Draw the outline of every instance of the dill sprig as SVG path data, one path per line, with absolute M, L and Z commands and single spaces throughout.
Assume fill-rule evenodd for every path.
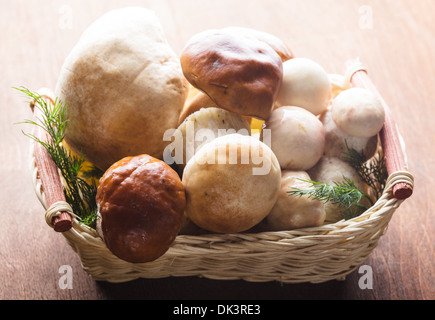
M 388 176 L 385 163 L 385 158 L 379 152 L 368 161 L 363 152 L 359 152 L 352 148 L 350 148 L 346 142 L 346 150 L 343 154 L 342 159 L 350 165 L 358 174 L 362 180 L 369 186 L 369 190 L 374 193 L 374 198 L 359 189 L 351 179 L 344 177 L 342 182 L 334 182 L 334 186 L 310 180 L 299 180 L 310 183 L 312 187 L 305 190 L 296 188 L 288 192 L 289 195 L 298 196 L 304 196 L 319 200 L 325 203 L 330 202 L 344 209 L 340 214 L 346 219 L 350 219 L 355 217 L 360 213 L 362 208 L 365 211 L 368 207 L 360 203 L 363 198 L 368 199 L 371 206 L 382 195 Z
M 346 219 L 350 219 L 358 215 L 361 210 L 359 209 L 367 210 L 368 207 L 360 203 L 363 197 L 370 199 L 369 196 L 360 190 L 351 179 L 343 176 L 343 181 L 335 182 L 331 185 L 310 180 L 298 179 L 301 181 L 311 184 L 311 188 L 304 189 L 296 188 L 292 188 L 292 190 L 287 192 L 289 196 L 296 196 L 300 197 L 304 196 L 310 198 L 319 200 L 326 204 L 329 202 L 343 209 L 341 215 Z
M 355 169 L 358 174 L 361 178 L 372 190 L 376 199 L 379 199 L 382 194 L 384 190 L 388 174 L 385 163 L 385 157 L 378 152 L 375 156 L 374 155 L 371 159 L 367 160 L 363 152 L 359 152 L 354 149 L 349 147 L 346 142 L 346 150 L 343 154 L 342 159 Z
M 35 107 L 41 111 L 41 118 L 35 119 L 38 121 L 26 120 L 20 123 L 32 124 L 39 127 L 46 131 L 49 137 L 48 141 L 44 141 L 32 134 L 23 132 L 26 136 L 43 146 L 47 151 L 60 171 L 62 178 L 65 183 L 64 188 L 64 192 L 66 200 L 71 206 L 75 214 L 81 218 L 81 222 L 94 228 L 95 224 L 97 211 L 96 198 L 97 187 L 95 181 L 89 184 L 79 176 L 82 166 L 85 161 L 83 155 L 75 155 L 61 144 L 63 143 L 68 121 L 66 115 L 66 109 L 64 104 L 56 98 L 54 103 L 47 103 L 45 99 L 40 95 L 25 88 L 14 88 L 18 90 L 30 98 Z

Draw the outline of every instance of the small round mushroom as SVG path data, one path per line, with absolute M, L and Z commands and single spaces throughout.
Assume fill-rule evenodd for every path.
M 332 118 L 339 128 L 344 132 L 350 135 L 358 137 L 369 138 L 378 134 L 383 126 L 385 118 L 385 111 L 379 98 L 373 93 L 370 90 L 362 88 L 351 88 L 341 92 L 333 101 L 332 106 Z
M 225 110 L 220 108 L 209 106 L 211 107 L 201 109 L 189 115 L 180 125 L 177 130 L 180 136 L 175 138 L 175 153 L 180 152 L 182 155 L 182 160 L 175 155 L 175 159 L 180 168 L 184 168 L 187 163 L 202 146 L 210 142 L 214 139 L 224 135 L 236 133 L 246 135 L 250 135 L 250 125 L 243 116 Z M 170 151 L 171 144 L 168 149 Z
M 323 124 L 325 131 L 325 141 L 324 156 L 329 157 L 335 157 L 342 158 L 348 150 L 346 149 L 353 149 L 364 155 L 367 160 L 371 158 L 375 155 L 378 145 L 378 139 L 377 135 L 368 138 L 364 137 L 356 137 L 343 132 L 336 124 L 334 120 L 333 122 L 331 107 L 327 107 L 329 108 L 319 116 L 319 119 Z
M 271 116 L 265 123 L 262 129 L 261 138 L 264 143 L 268 133 L 271 133 L 271 148 L 277 157 L 282 169 L 297 170 L 301 170 L 305 171 L 311 168 L 316 164 L 323 154 L 325 143 L 325 133 L 323 125 L 317 117 L 305 109 L 298 107 L 282 107 L 274 110 Z
M 283 81 L 276 103 L 276 107 L 289 106 L 297 106 L 305 109 L 316 115 L 320 114 L 327 108 L 331 95 L 331 86 L 328 75 L 321 65 L 311 59 L 303 58 L 294 58 L 283 63 Z
M 261 222 L 268 214 L 276 202 L 281 179 L 281 172 L 278 161 L 269 147 L 257 139 L 250 136 L 245 136 L 238 134 L 232 134 L 217 138 L 203 146 L 187 164 L 184 170 L 182 181 L 186 191 L 187 202 L 185 214 L 196 225 L 206 230 L 217 233 L 234 233 L 246 231 Z
M 310 227 L 315 227 L 323 225 L 326 215 L 325 206 L 321 201 L 304 196 L 301 197 L 287 194 L 294 188 L 303 189 L 308 189 L 313 188 L 311 184 L 304 181 L 311 180 L 310 176 L 304 171 L 300 171 L 284 170 L 282 173 L 281 182 L 281 186 L 277 201 L 266 219 L 267 228 L 273 231 L 291 230 Z
M 158 258 L 168 250 L 180 230 L 182 224 L 186 202 L 184 187 L 177 173 L 164 162 L 148 155 L 141 155 L 133 157 L 126 157 L 113 164 L 104 174 L 100 180 L 96 197 L 98 208 L 98 225 L 97 230 L 111 252 L 116 256 L 123 260 L 134 263 L 142 263 L 152 261 Z
M 207 30 L 197 34 L 190 39 L 184 48 L 180 58 L 182 70 L 189 83 L 207 94 L 218 107 L 241 115 L 258 118 L 264 120 L 268 118 L 272 110 L 282 82 L 283 73 L 282 66 L 282 59 L 278 52 L 270 45 L 258 37 L 254 32 L 250 32 L 243 28 L 225 28 Z
M 311 169 L 307 171 L 312 180 L 320 183 L 324 183 L 330 185 L 335 185 L 335 183 L 343 182 L 345 177 L 353 181 L 360 191 L 367 193 L 368 187 L 362 180 L 356 171 L 347 162 L 335 157 L 322 157 L 318 163 Z M 345 209 L 339 207 L 338 205 L 331 202 L 327 202 L 324 204 L 326 213 L 325 222 L 330 223 L 334 223 L 343 219 L 342 213 L 343 213 Z M 360 203 L 369 206 L 369 200 L 363 197 Z M 363 209 L 358 209 L 361 214 Z

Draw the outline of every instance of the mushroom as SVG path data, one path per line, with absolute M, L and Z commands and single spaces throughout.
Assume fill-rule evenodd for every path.
M 265 41 L 263 36 L 259 37 L 257 33 L 245 28 L 231 28 L 213 29 L 201 32 L 192 37 L 183 49 L 180 59 L 184 75 L 191 85 L 206 93 L 218 107 L 241 115 L 258 118 L 264 120 L 269 117 L 275 102 L 283 77 L 282 58 L 279 52 Z
M 216 139 L 204 145 L 187 164 L 184 170 L 182 181 L 186 191 L 187 203 L 185 213 L 188 218 L 199 227 L 215 233 L 234 233 L 246 231 L 261 222 L 268 214 L 276 202 L 281 179 L 281 172 L 277 158 L 267 145 L 255 138 L 238 134 L 230 134 Z
M 277 201 L 265 221 L 266 227 L 272 231 L 276 231 L 291 230 L 309 227 L 315 227 L 323 225 L 326 215 L 324 203 L 319 200 L 304 196 L 301 197 L 287 194 L 294 188 L 303 189 L 311 189 L 312 185 L 306 181 L 312 180 L 306 171 L 282 170 L 281 185 Z
M 362 180 L 354 168 L 351 167 L 347 162 L 335 157 L 322 157 L 316 165 L 311 169 L 307 171 L 312 180 L 319 183 L 324 183 L 332 186 L 336 184 L 344 181 L 344 177 L 354 182 L 356 187 L 361 191 L 367 194 L 368 192 L 368 187 Z M 343 219 L 343 213 L 345 209 L 340 207 L 336 204 L 329 201 L 325 203 L 325 209 L 326 213 L 325 222 L 330 223 L 334 223 Z M 360 203 L 367 206 L 371 206 L 369 200 L 364 197 L 361 199 Z M 364 209 L 356 208 L 361 214 Z
M 294 58 L 283 63 L 283 81 L 276 103 L 276 107 L 289 106 L 297 106 L 305 109 L 317 116 L 326 109 L 331 96 L 331 86 L 328 75 L 321 65 L 311 59 L 303 58 Z
M 238 133 L 244 135 L 250 135 L 250 125 L 243 116 L 230 112 L 220 108 L 212 107 L 203 108 L 189 115 L 180 125 L 174 133 L 175 138 L 173 142 L 169 144 L 165 152 L 165 159 L 167 163 L 175 162 L 182 170 L 187 163 L 202 146 L 221 136 L 229 134 Z
M 339 128 L 346 134 L 357 137 L 369 138 L 378 134 L 382 128 L 385 120 L 385 110 L 379 98 L 369 90 L 364 88 L 351 88 L 341 92 L 332 102 L 332 117 L 338 128 Z
M 186 202 L 184 187 L 177 173 L 164 162 L 148 155 L 141 155 L 133 157 L 126 157 L 113 164 L 104 174 L 100 180 L 96 197 L 98 208 L 98 224 L 97 231 L 106 244 L 108 249 L 116 256 L 123 260 L 134 263 L 142 263 L 152 261 L 158 258 L 168 250 L 181 228 Z
M 314 166 L 323 154 L 325 143 L 325 133 L 323 125 L 317 117 L 305 109 L 298 107 L 289 107 L 285 106 L 274 110 L 271 116 L 265 123 L 262 129 L 261 136 L 262 141 L 266 143 L 267 134 L 271 134 L 271 148 L 278 160 L 282 169 L 301 170 L 305 171 Z
M 64 139 L 75 153 L 84 155 L 87 160 L 104 171 L 115 162 L 126 156 L 145 154 L 161 159 L 167 143 L 161 139 L 165 131 L 176 126 L 187 95 L 188 83 L 183 76 L 178 57 L 165 39 L 162 27 L 153 11 L 139 7 L 129 7 L 110 11 L 94 22 L 84 33 L 65 60 L 60 72 L 55 94 L 65 105 L 68 128 Z
M 320 115 L 319 118 L 323 125 L 325 130 L 325 141 L 324 156 L 329 157 L 335 157 L 342 158 L 349 148 L 363 154 L 367 160 L 371 158 L 375 155 L 378 145 L 378 139 L 377 135 L 368 138 L 352 136 L 342 131 L 336 124 L 332 117 L 331 105 L 327 110 Z

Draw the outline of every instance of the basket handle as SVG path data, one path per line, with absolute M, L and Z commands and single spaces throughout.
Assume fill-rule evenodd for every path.
M 66 202 L 64 193 L 57 166 L 48 152 L 40 143 L 35 143 L 34 152 L 35 162 L 38 169 L 39 177 L 41 181 L 45 196 L 46 206 L 51 209 L 46 210 L 50 212 L 52 207 Z M 71 229 L 72 225 L 72 217 L 70 213 L 66 211 L 62 211 L 55 214 L 51 220 L 51 225 L 56 232 L 65 232 Z M 49 141 L 49 136 L 42 127 L 35 126 L 33 135 L 42 141 L 47 142 Z M 39 89 L 38 94 L 49 103 L 54 103 L 52 96 L 47 89 Z M 34 107 L 34 102 L 31 102 L 30 105 L 33 112 L 34 121 L 37 122 L 43 117 L 42 113 L 39 109 Z
M 389 107 L 369 77 L 367 71 L 358 60 L 356 62 L 349 64 L 346 76 L 346 82 L 354 87 L 358 87 L 368 89 L 378 96 L 385 110 L 385 120 L 383 128 L 380 133 L 380 137 L 385 158 L 386 166 L 389 175 L 401 171 L 408 171 L 405 156 L 401 146 L 400 137 L 394 118 Z M 400 201 L 408 198 L 413 194 L 413 185 L 406 182 L 399 182 L 393 186 L 393 196 Z

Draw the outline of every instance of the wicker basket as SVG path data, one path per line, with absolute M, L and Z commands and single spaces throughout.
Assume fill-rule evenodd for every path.
M 62 233 L 68 243 L 79 256 L 83 267 L 95 280 L 113 282 L 124 282 L 139 278 L 155 278 L 197 276 L 213 279 L 230 280 L 242 279 L 253 282 L 277 281 L 283 283 L 300 283 L 304 282 L 319 283 L 335 279 L 342 280 L 362 264 L 377 245 L 380 238 L 385 232 L 394 212 L 404 200 L 395 196 L 394 188 L 399 185 L 413 186 L 413 177 L 407 170 L 405 154 L 403 144 L 394 144 L 393 148 L 400 147 L 399 155 L 405 162 L 404 168 L 388 167 L 392 160 L 386 157 L 389 174 L 385 190 L 374 206 L 357 218 L 313 228 L 279 232 L 267 232 L 252 234 L 208 234 L 200 236 L 179 235 L 166 253 L 158 259 L 150 263 L 135 264 L 123 261 L 112 254 L 95 230 L 82 224 L 73 216 L 71 229 Z M 46 211 L 46 221 L 51 227 L 53 217 L 64 211 L 73 214 L 68 204 L 63 201 L 57 201 L 48 207 L 38 167 L 35 160 L 34 145 L 32 141 L 32 158 L 33 181 L 36 193 Z M 352 76 L 358 74 L 364 78 L 363 69 L 353 69 Z M 390 134 L 385 126 L 383 136 Z

